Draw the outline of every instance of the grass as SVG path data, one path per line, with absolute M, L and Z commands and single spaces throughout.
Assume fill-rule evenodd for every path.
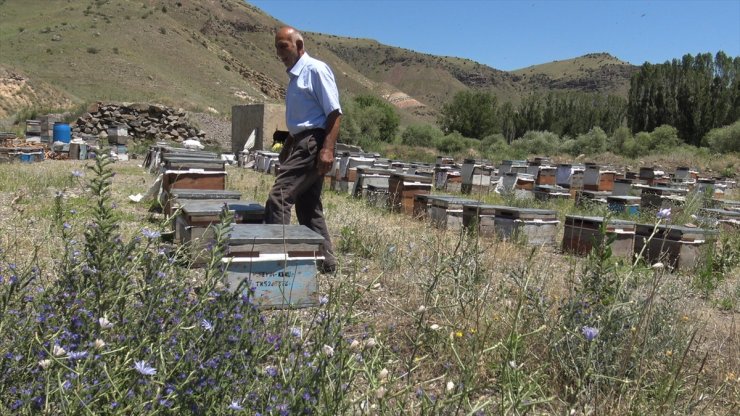
M 189 270 L 179 250 L 157 240 L 158 221 L 144 207 L 127 201 L 127 194 L 143 192 L 153 179 L 131 161 L 88 170 L 84 162 L 48 161 L 32 165 L 0 165 L 0 274 L 0 333 L 1 365 L 0 413 L 108 414 L 181 413 L 233 414 L 239 408 L 269 414 L 312 412 L 316 414 L 733 414 L 738 410 L 740 339 L 734 323 L 738 313 L 738 233 L 725 233 L 714 254 L 715 263 L 678 274 L 614 260 L 605 245 L 584 258 L 561 254 L 554 248 L 535 247 L 436 228 L 401 214 L 390 214 L 333 192 L 325 192 L 324 205 L 342 270 L 336 277 L 320 276 L 320 289 L 328 303 L 305 310 L 259 311 L 219 288 L 219 267 Z M 245 198 L 263 202 L 273 178 L 245 170 L 230 169 L 227 188 L 242 191 Z M 565 212 L 581 212 L 568 201 L 538 204 Z M 714 273 L 710 286 L 700 284 L 702 273 Z M 107 330 L 97 321 L 104 316 L 115 324 Z M 485 202 L 504 203 L 497 195 L 487 195 Z M 218 265 L 219 251 L 210 254 L 211 264 Z M 54 355 L 54 345 L 67 351 Z

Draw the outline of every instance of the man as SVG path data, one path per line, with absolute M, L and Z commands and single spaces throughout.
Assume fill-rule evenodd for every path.
M 286 121 L 290 135 L 280 153 L 280 171 L 269 194 L 265 209 L 266 224 L 289 224 L 291 207 L 295 205 L 298 222 L 325 237 L 321 255 L 325 257 L 320 269 L 324 274 L 336 271 L 336 260 L 332 253 L 332 245 L 324 217 L 321 196 L 324 175 L 331 169 L 334 161 L 334 150 L 339 131 L 341 112 L 338 92 L 332 71 L 326 64 L 309 56 L 305 51 L 302 35 L 293 27 L 282 27 L 276 32 L 275 43 L 277 55 L 286 67 L 290 79 L 286 93 Z

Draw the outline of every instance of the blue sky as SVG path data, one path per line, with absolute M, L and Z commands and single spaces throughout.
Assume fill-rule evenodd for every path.
M 409 0 L 248 0 L 253 4 L 282 22 L 302 30 L 352 37 L 371 38 L 385 44 L 438 55 L 468 58 L 501 70 L 512 70 L 546 62 L 571 58 L 594 52 L 607 52 L 621 59 L 637 65 L 647 62 L 660 63 L 687 54 L 723 51 L 732 56 L 740 56 L 740 0 L 700 1 L 651 0 L 591 1 Z

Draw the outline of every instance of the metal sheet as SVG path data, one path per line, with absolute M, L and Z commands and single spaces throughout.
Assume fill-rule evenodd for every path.
M 324 238 L 319 234 L 302 225 L 261 224 L 236 224 L 231 231 L 229 241 L 229 245 L 264 244 L 278 244 L 284 242 L 287 244 L 305 243 L 310 244 L 323 244 Z
M 224 200 L 181 200 L 180 206 L 184 214 L 192 216 L 219 215 L 225 204 L 230 211 L 243 214 L 264 214 L 264 206 L 255 202 L 235 200 Z

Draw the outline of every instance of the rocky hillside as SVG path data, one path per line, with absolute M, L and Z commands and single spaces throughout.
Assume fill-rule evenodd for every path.
M 27 2 L 0 0 L 0 48 L 2 55 L 0 74 L 0 120 L 29 105 L 55 107 L 99 101 L 157 102 L 165 105 L 228 115 L 233 104 L 282 101 L 286 79 L 285 70 L 274 54 L 273 30 L 282 23 L 242 0 L 55 0 Z M 502 100 L 516 100 L 532 91 L 579 90 L 626 95 L 630 74 L 637 68 L 605 54 L 595 54 L 569 60 L 540 65 L 512 72 L 501 71 L 466 59 L 435 56 L 384 45 L 372 40 L 348 38 L 318 33 L 304 33 L 308 51 L 333 66 L 342 94 L 377 94 L 397 105 L 405 122 L 433 118 L 436 112 L 455 92 L 466 89 L 480 89 L 494 92 Z

